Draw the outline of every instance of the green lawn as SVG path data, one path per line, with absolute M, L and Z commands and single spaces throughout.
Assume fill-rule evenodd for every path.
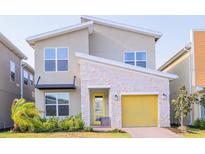
M 175 127 L 170 128 L 168 129 L 176 133 L 181 135 L 182 137 L 189 138 L 205 138 L 205 130 L 202 130 L 193 128 L 187 127 L 187 132 L 183 133 L 177 128 Z
M 132 137 L 127 133 L 111 132 L 63 132 L 45 133 L 17 133 L 6 131 L 8 132 L 0 132 L 0 138 L 128 138 Z
M 187 133 L 182 134 L 185 136 L 183 137 L 190 138 L 205 138 L 205 130 L 201 130 L 192 128 L 188 128 L 188 129 Z

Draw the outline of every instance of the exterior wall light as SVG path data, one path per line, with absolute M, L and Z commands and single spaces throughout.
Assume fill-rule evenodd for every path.
M 164 93 L 162 93 L 162 99 L 165 100 L 167 99 L 167 95 Z
M 114 95 L 114 100 L 117 101 L 119 100 L 119 98 L 117 94 Z

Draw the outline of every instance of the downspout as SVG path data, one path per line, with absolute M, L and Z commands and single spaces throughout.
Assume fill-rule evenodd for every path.
M 23 62 L 21 58 L 20 65 L 20 97 L 23 98 L 23 63 L 21 62 Z
M 20 97 L 23 98 L 24 97 L 23 94 L 24 90 L 23 92 L 23 84 L 24 86 L 23 81 L 23 71 L 26 65 L 27 64 L 23 63 L 23 59 L 21 59 L 20 64 L 20 79 L 21 77 L 20 82 Z M 24 57 L 24 59 L 25 59 L 25 58 Z
M 193 78 L 195 74 L 195 68 L 194 64 L 195 66 L 194 59 L 194 41 L 193 34 L 193 30 L 191 30 L 190 33 L 191 51 L 190 58 L 189 57 L 190 61 L 189 68 L 191 69 L 190 72 L 190 84 L 189 82 L 190 86 L 190 93 L 194 92 L 193 91 L 193 85 L 195 84 L 194 80 L 196 79 L 194 78 Z M 193 121 L 193 112 L 194 114 L 193 108 L 194 110 L 194 106 L 192 103 L 191 107 L 190 116 L 190 123 L 188 124 L 192 125 Z
M 190 54 L 189 59 L 189 69 L 191 69 L 189 72 L 189 92 L 191 95 L 192 91 L 192 70 L 191 65 L 192 67 L 191 62 L 192 54 Z M 193 105 L 191 104 L 190 118 L 189 125 L 192 125 L 193 118 L 192 113 L 193 115 Z
M 193 72 L 192 67 L 192 60 L 191 62 L 192 54 L 192 50 L 193 50 L 191 46 L 188 46 L 184 47 L 183 51 L 184 50 L 188 53 L 189 53 L 191 49 L 191 52 L 189 58 L 189 71 L 190 69 L 189 74 L 189 94 L 193 93 L 192 92 L 192 72 L 193 74 L 192 70 Z M 192 109 L 189 114 L 190 114 L 190 118 L 189 125 L 193 124 L 192 123 L 192 118 L 193 120 L 192 113 Z M 193 105 L 191 105 L 191 108 L 193 108 Z

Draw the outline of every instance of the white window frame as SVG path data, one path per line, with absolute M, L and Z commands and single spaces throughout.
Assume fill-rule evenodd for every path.
M 29 84 L 29 75 L 28 71 L 24 70 L 23 71 L 23 81 L 24 85 L 28 86 Z M 25 76 L 25 72 L 27 72 L 28 78 L 27 77 L 28 81 L 28 84 L 25 84 L 24 80 Z
M 146 67 L 143 68 L 147 68 L 147 55 L 147 51 L 125 51 L 123 55 L 123 62 L 126 63 L 124 62 L 129 62 L 130 61 L 130 62 L 134 61 L 134 65 L 132 66 L 136 66 L 140 67 L 142 66 L 138 66 L 137 63 L 138 62 L 145 62 L 146 66 Z M 145 60 L 137 60 L 136 58 L 136 54 L 139 53 L 141 53 L 139 52 L 145 53 Z M 125 58 L 125 54 L 127 53 L 134 53 L 134 60 L 127 60 Z
M 33 74 L 29 74 L 29 84 L 32 85 L 34 85 L 34 78 Z M 31 77 L 32 75 L 32 79 L 31 81 Z M 32 80 L 32 84 L 31 83 Z
M 69 48 L 67 47 L 45 47 L 44 50 L 44 72 L 48 73 L 57 72 L 69 72 Z M 68 56 L 67 59 L 66 58 L 64 59 L 58 59 L 57 56 L 57 49 L 59 48 L 66 48 L 68 52 Z M 54 60 L 55 62 L 55 67 L 56 65 L 55 70 L 56 71 L 46 71 L 45 65 L 45 61 L 47 60 Z M 58 71 L 57 67 L 58 69 L 58 60 L 66 60 L 68 61 L 68 67 L 66 71 Z M 55 49 L 55 59 L 46 59 L 46 50 L 47 48 L 51 48 Z
M 16 80 L 16 66 L 15 61 L 14 63 L 11 59 L 10 61 L 10 81 L 15 82 Z M 11 77 L 11 72 L 12 72 L 15 74 L 14 79 L 13 81 Z M 13 72 L 11 66 L 12 68 L 12 63 L 14 66 L 14 72 Z
M 46 118 L 57 117 L 64 118 L 70 116 L 70 93 L 68 92 L 47 92 L 44 94 L 44 98 L 45 110 L 45 116 Z M 59 104 L 62 105 L 68 105 L 68 115 L 66 116 L 59 116 L 58 111 L 58 105 L 59 107 L 58 100 L 58 94 L 59 94 L 62 93 L 68 94 L 68 104 Z M 46 106 L 56 106 L 56 116 L 47 116 L 46 113 Z M 47 94 L 52 94 L 56 96 L 56 104 L 55 105 L 53 104 L 46 104 L 46 95 L 49 95 Z

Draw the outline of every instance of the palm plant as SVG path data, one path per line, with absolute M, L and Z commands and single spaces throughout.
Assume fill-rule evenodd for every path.
M 35 106 L 33 102 L 26 102 L 26 100 L 22 98 L 20 99 L 15 99 L 12 104 L 11 111 L 11 118 L 13 119 L 14 123 L 14 130 L 17 131 L 26 131 L 26 130 L 30 131 L 34 131 L 35 127 L 38 126 L 38 127 L 40 126 L 39 123 L 41 122 L 40 119 L 40 113 Z

